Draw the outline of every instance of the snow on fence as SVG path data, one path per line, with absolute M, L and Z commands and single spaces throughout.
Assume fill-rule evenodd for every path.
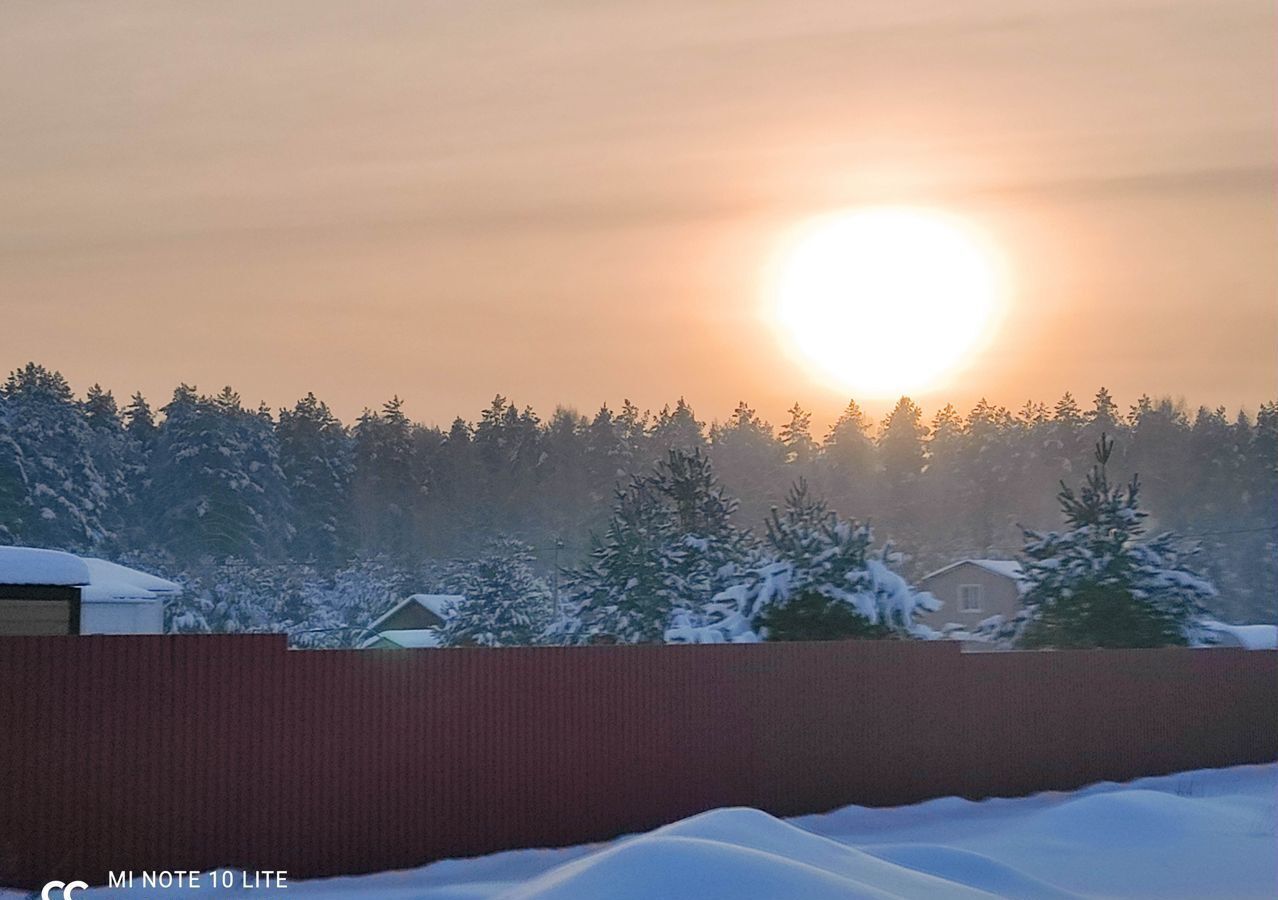
M 821 811 L 847 804 L 896 805 L 954 793 L 972 798 L 1074 788 L 1089 782 L 1278 759 L 1278 652 L 1184 650 L 961 654 L 955 644 L 907 642 L 433 650 L 393 652 L 289 651 L 279 636 L 89 636 L 0 638 L 0 885 L 34 888 L 53 878 L 103 883 L 109 871 L 235 867 L 288 871 L 290 878 L 383 870 L 519 847 L 569 845 L 644 829 L 713 807 L 748 804 L 782 816 Z

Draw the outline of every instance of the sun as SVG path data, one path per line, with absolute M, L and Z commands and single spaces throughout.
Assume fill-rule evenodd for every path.
M 770 319 L 781 331 L 790 350 L 819 377 L 862 398 L 889 398 L 934 387 L 969 361 L 990 338 L 1005 301 L 1004 266 L 993 245 L 975 228 L 958 217 L 934 210 L 906 207 L 868 207 L 825 216 L 801 226 L 780 249 L 768 281 Z

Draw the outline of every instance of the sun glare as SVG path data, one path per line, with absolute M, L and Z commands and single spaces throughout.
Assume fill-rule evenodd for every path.
M 800 227 L 778 254 L 769 286 L 771 317 L 784 334 L 790 349 L 822 379 L 865 398 L 885 398 L 933 387 L 970 360 L 991 335 L 1004 302 L 1003 266 L 993 247 L 975 229 L 957 217 L 930 210 L 901 207 L 875 207 L 826 216 Z

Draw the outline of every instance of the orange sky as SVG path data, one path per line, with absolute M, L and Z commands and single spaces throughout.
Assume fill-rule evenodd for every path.
M 930 411 L 947 399 L 966 406 L 982 395 L 1010 405 L 1108 386 L 1125 405 L 1143 391 L 1250 408 L 1278 394 L 1277 14 L 1273 2 L 880 2 L 438 3 L 6 3 L 0 44 L 0 365 L 10 369 L 31 358 L 62 370 L 80 391 L 96 380 L 124 395 L 139 387 L 159 404 L 180 380 L 212 391 L 230 382 L 249 400 L 284 405 L 311 389 L 348 419 L 398 392 L 422 421 L 474 415 L 498 391 L 548 414 L 557 402 L 587 410 L 628 397 L 653 408 L 685 394 L 703 418 L 725 417 L 742 397 L 775 422 L 796 398 L 827 421 L 847 399 L 789 361 L 761 315 L 761 273 L 782 234 L 806 218 L 862 203 L 926 204 L 971 218 L 1004 248 L 1014 273 L 1012 309 L 985 352 L 957 377 L 916 398 Z

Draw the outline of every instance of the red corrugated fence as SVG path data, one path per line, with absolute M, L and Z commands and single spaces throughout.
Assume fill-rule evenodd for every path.
M 290 878 L 381 870 L 517 847 L 567 845 L 643 830 L 711 807 L 748 804 L 784 816 L 851 804 L 896 805 L 951 794 L 975 798 L 1073 788 L 1088 782 L 1278 759 L 1278 652 L 1184 650 L 961 654 L 955 644 L 898 642 L 382 651 L 288 651 L 283 636 L 0 637 L 0 886 L 36 887 L 53 878 L 103 883 L 109 871 L 235 867 L 289 871 Z

